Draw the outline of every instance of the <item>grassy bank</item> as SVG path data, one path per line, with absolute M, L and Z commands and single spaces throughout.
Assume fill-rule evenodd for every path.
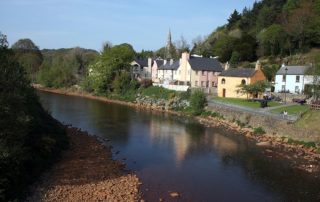
M 220 102 L 232 104 L 246 107 L 253 108 L 260 108 L 260 102 L 248 100 L 247 99 L 233 98 L 229 98 L 215 97 L 211 99 L 215 100 L 220 101 Z M 280 103 L 272 101 L 268 101 L 268 106 L 271 107 L 282 105 Z

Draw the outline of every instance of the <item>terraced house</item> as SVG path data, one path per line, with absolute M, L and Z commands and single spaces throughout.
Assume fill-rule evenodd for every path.
M 225 70 L 218 77 L 218 95 L 219 97 L 240 98 L 247 98 L 247 94 L 241 93 L 239 89 L 239 85 L 243 84 L 244 85 L 252 84 L 258 81 L 265 80 L 267 79 L 261 69 L 261 64 L 258 60 L 255 67 L 256 68 L 229 68 L 229 65 L 226 65 Z M 258 95 L 248 95 L 251 97 L 256 97 L 260 95 Z

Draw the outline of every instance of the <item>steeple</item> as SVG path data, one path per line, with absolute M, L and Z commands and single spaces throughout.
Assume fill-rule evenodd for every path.
M 165 59 L 171 59 L 172 57 L 171 52 L 172 46 L 171 35 L 171 31 L 169 27 L 168 38 L 167 36 L 167 41 L 165 49 Z
M 169 27 L 169 29 L 167 41 L 167 47 L 172 43 L 171 40 L 171 31 Z

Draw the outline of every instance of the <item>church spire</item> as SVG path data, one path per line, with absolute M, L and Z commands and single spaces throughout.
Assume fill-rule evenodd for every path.
M 165 59 L 171 59 L 172 57 L 171 52 L 172 46 L 171 35 L 171 31 L 169 27 L 169 29 L 168 36 L 166 45 L 165 50 Z

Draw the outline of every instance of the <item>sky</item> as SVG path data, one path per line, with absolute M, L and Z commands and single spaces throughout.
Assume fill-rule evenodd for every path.
M 182 35 L 190 44 L 195 37 L 208 35 L 218 27 L 226 23 L 231 13 L 236 9 L 240 12 L 246 7 L 250 8 L 256 0 L 156 0 L 47 0 L 0 0 L 0 32 L 6 35 L 10 45 L 22 38 L 29 38 L 41 49 L 50 49 L 80 47 L 93 49 L 100 51 L 104 42 L 110 42 L 114 45 L 124 43 L 128 43 L 132 45 L 136 51 L 147 50 L 156 50 L 162 47 L 166 44 L 169 29 L 171 30 L 173 42 L 180 39 Z

